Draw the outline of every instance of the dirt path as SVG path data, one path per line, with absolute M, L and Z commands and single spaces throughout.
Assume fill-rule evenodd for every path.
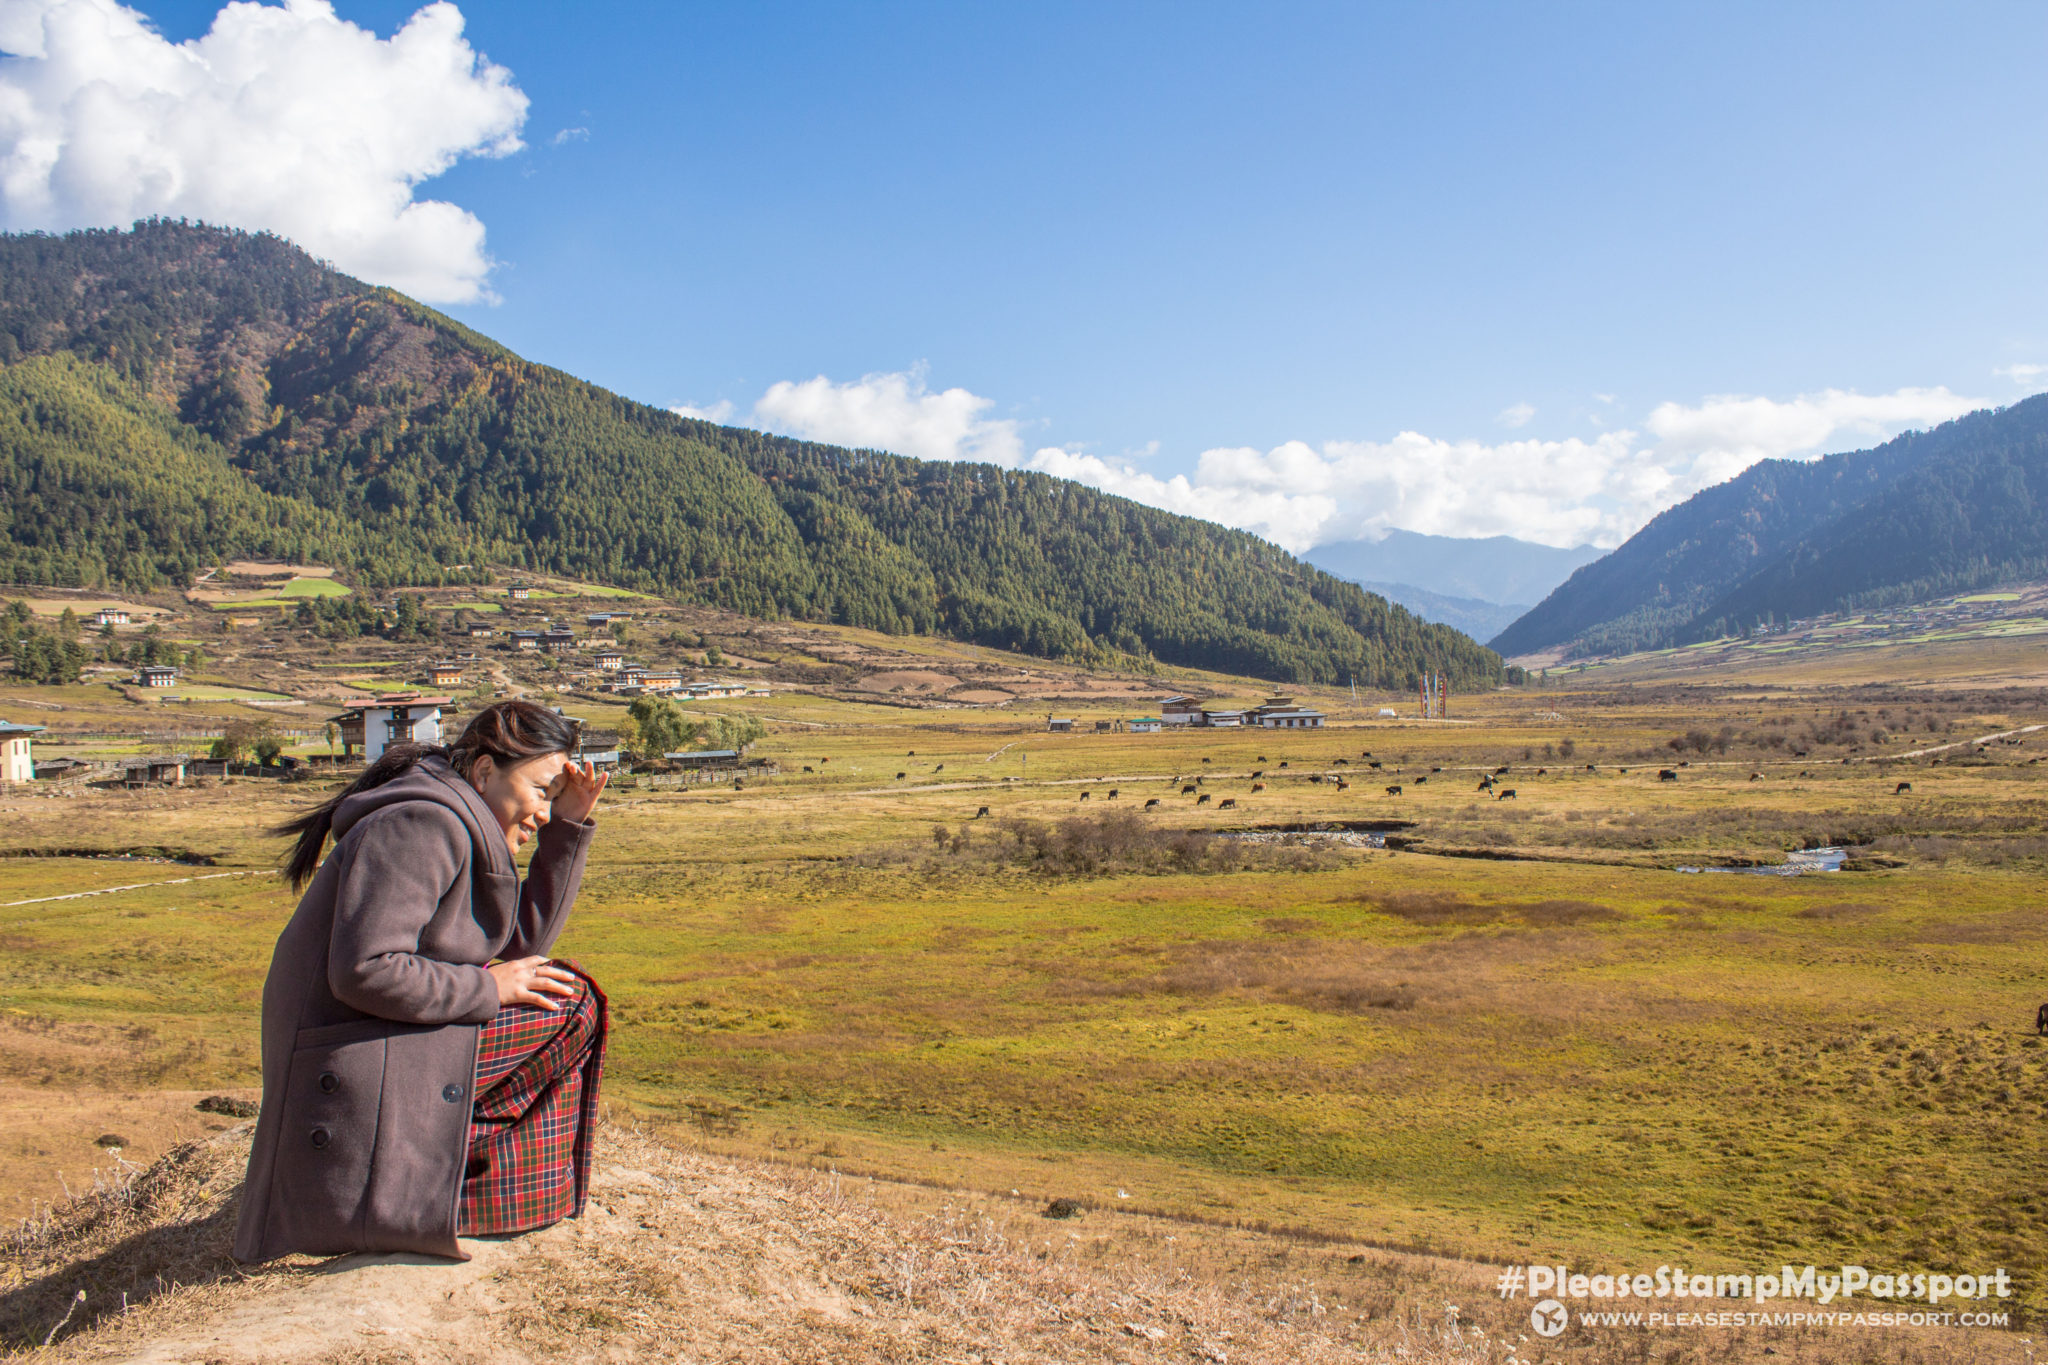
M 251 869 L 168 879 L 153 882 L 129 884 L 50 896 L 0 903 L 0 908 L 9 908 L 44 903 L 65 901 L 153 887 L 183 884 L 225 878 L 274 874 L 276 869 Z

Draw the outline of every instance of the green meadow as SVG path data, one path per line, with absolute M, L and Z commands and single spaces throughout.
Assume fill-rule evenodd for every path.
M 836 1168 L 1335 1235 L 1482 1258 L 1746 1268 L 1783 1261 L 2010 1267 L 2037 1300 L 2048 1215 L 2031 1138 L 2048 1112 L 2048 1050 L 2032 1032 L 2044 938 L 2041 735 L 1981 749 L 1964 741 L 2034 719 L 2009 695 L 1891 698 L 1589 693 L 1476 701 L 1458 724 L 1349 722 L 1319 734 L 1050 735 L 1024 718 L 775 697 L 774 776 L 673 792 L 624 779 L 611 794 L 576 918 L 560 946 L 609 990 L 615 1028 L 606 1085 L 613 1105 L 717 1148 Z M 0 909 L 0 1079 L 15 1087 L 252 1087 L 261 978 L 290 897 L 262 870 L 282 851 L 262 829 L 323 789 L 248 780 L 184 791 L 5 800 L 9 846 L 184 849 L 214 865 L 2 858 Z M 1780 860 L 1787 848 L 1854 843 L 1853 870 L 1791 878 L 1677 868 Z M 1385 825 L 1395 850 L 1284 833 L 1342 823 Z M 23 1159 L 9 1195 L 24 1209 L 51 1162 Z M 1961 741 L 1937 761 L 1886 756 Z M 1475 789 L 1497 768 L 1512 801 Z

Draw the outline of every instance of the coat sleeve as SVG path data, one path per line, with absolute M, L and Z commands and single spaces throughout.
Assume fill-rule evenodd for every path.
M 356 842 L 337 885 L 328 964 L 329 987 L 340 1002 L 375 1017 L 417 1024 L 484 1023 L 494 1017 L 499 1007 L 495 981 L 481 965 L 448 962 L 420 955 L 420 939 L 470 857 L 469 835 L 457 816 L 431 803 L 410 801 L 389 806 L 366 817 L 354 834 Z
M 500 955 L 506 960 L 548 953 L 564 928 L 580 886 L 590 846 L 597 828 L 594 820 L 579 823 L 552 822 L 542 827 L 520 896 L 517 922 L 511 939 Z

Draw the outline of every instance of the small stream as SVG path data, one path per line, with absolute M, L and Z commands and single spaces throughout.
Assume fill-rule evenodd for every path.
M 1733 866 L 1678 866 L 1673 870 L 1680 873 L 1728 873 L 1785 877 L 1817 872 L 1840 872 L 1848 851 L 1839 845 L 1818 848 L 1794 851 L 1787 854 L 1785 863 L 1774 865 L 1739 867 Z

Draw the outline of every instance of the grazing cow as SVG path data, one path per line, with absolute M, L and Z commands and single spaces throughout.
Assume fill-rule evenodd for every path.
M 1385 795 L 1392 797 L 1403 795 L 1403 789 L 1401 785 L 1390 785 L 1385 788 Z
M 1437 774 L 1442 772 L 1442 766 L 1433 766 L 1430 770 L 1432 774 Z
M 942 772 L 945 766 L 942 762 L 934 767 L 934 772 Z
M 1258 755 L 1256 761 L 1263 763 L 1267 761 L 1267 756 L 1263 755 Z
M 1748 780 L 1754 782 L 1762 779 L 1762 774 L 1759 772 L 1752 772 L 1749 776 Z
M 899 771 L 895 774 L 896 780 L 901 780 L 907 778 L 907 772 Z
M 1237 804 L 1235 798 L 1227 798 L 1218 805 L 1218 810 L 1231 809 L 1235 809 Z
M 1195 784 L 1190 783 L 1182 786 L 1181 790 L 1181 794 L 1191 794 L 1196 792 L 1197 788 Z
M 1485 777 L 1477 785 L 1476 790 L 1483 792 L 1492 792 L 1494 785 L 1491 777 Z
M 1208 804 L 1212 799 L 1210 794 L 1204 793 L 1199 796 L 1196 805 Z
M 915 750 L 911 751 L 908 751 L 907 756 L 910 757 L 915 757 L 916 755 Z
M 1203 757 L 1201 761 L 1206 764 L 1211 762 L 1211 759 L 1207 757 Z
M 1679 767 L 1689 767 L 1690 764 L 1689 760 L 1680 761 Z
M 983 805 L 978 808 L 975 818 L 978 819 L 990 816 L 990 806 Z
M 743 783 L 741 779 L 735 778 L 733 782 L 733 788 L 735 791 L 739 791 L 743 789 Z
M 1429 779 L 1427 775 L 1422 775 L 1417 778 L 1418 785 L 1427 783 Z
M 1195 780 L 1198 785 L 1206 785 L 1206 775 L 1198 775 Z
M 1084 802 L 1090 800 L 1090 793 L 1084 789 L 1079 795 L 1079 800 Z
M 1672 769 L 1661 769 L 1658 775 L 1660 781 L 1674 781 L 1678 780 L 1678 773 Z
M 1508 773 L 1511 770 L 1509 765 L 1504 764 L 1494 770 L 1496 775 L 1500 775 Z
M 1159 798 L 1150 798 L 1145 803 L 1143 809 L 1148 810 L 1156 808 L 1160 803 Z
M 814 768 L 810 765 L 804 765 L 802 771 L 805 773 L 814 773 Z
M 1334 765 L 1349 765 L 1349 760 L 1345 758 L 1339 757 L 1334 760 Z
M 1618 770 L 1621 775 L 1626 775 L 1630 770 L 1626 767 L 1622 767 Z
M 1265 785 L 1261 782 L 1252 784 L 1251 790 L 1254 794 L 1265 790 Z
M 1349 790 L 1349 783 L 1340 779 L 1336 784 L 1336 790 L 1340 792 Z
M 1911 793 L 1912 789 L 1912 784 L 1908 781 L 1900 781 L 1895 788 L 1895 794 Z
M 829 763 L 829 756 L 825 757 L 821 757 L 818 761 L 821 764 Z
M 1507 788 L 1500 791 L 1497 796 L 1496 800 L 1516 799 L 1517 795 L 1516 790 L 1511 788 Z
M 2036 1023 L 2037 1033 L 2048 1035 L 2048 1004 L 2043 1004 L 2037 1012 L 2037 1019 Z
M 1322 774 L 1312 774 L 1309 779 L 1312 784 L 1320 784 L 1325 780 Z
M 1264 775 L 1264 770 L 1255 770 L 1251 772 L 1250 777 L 1254 780 L 1261 779 Z
M 1119 789 L 1110 789 L 1107 795 L 1107 799 L 1112 800 L 1118 799 L 1119 795 Z
M 1380 770 L 1383 764 L 1379 761 L 1371 761 L 1368 765 L 1371 770 Z
M 1586 772 L 1593 772 L 1597 771 L 1596 764 L 1590 763 L 1586 765 Z
M 1286 768 L 1290 766 L 1288 761 L 1282 760 L 1278 766 L 1282 768 Z
M 1547 775 L 1547 768 L 1538 767 L 1537 775 Z

